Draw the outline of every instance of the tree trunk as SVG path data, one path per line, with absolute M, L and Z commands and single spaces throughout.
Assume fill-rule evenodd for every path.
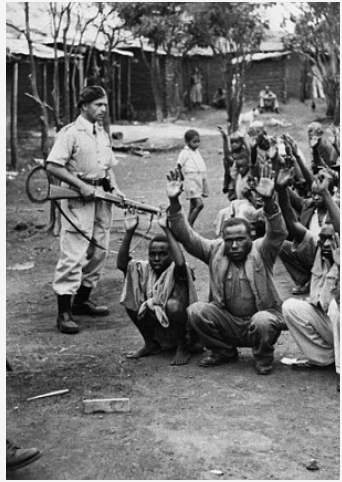
M 151 64 L 149 64 L 144 51 L 142 47 L 141 51 L 143 60 L 149 72 L 152 90 L 155 103 L 155 107 L 156 115 L 157 122 L 163 122 L 164 118 L 163 109 L 163 100 L 160 87 L 161 84 L 160 79 L 160 75 L 159 62 L 156 53 L 151 53 Z
M 337 102 L 337 95 L 338 87 L 334 79 L 332 78 L 326 78 L 324 82 L 324 88 L 326 99 L 326 105 L 327 107 L 326 112 L 326 116 L 330 118 L 334 118 Z
M 238 130 L 239 126 L 239 119 L 244 101 L 244 77 L 245 73 L 243 64 L 237 65 L 232 63 L 232 57 L 229 53 L 225 61 L 225 66 L 226 92 L 226 103 L 227 117 L 229 125 L 229 131 L 232 133 Z
M 157 122 L 163 123 L 164 118 L 163 107 L 162 86 L 162 82 L 160 72 L 160 67 L 159 60 L 157 54 L 152 53 L 152 62 L 151 77 L 150 75 L 154 97 L 156 108 L 156 114 Z
M 181 79 L 178 59 L 176 59 L 169 55 L 167 55 L 166 60 L 165 72 L 166 86 L 166 111 L 168 117 L 174 117 L 178 118 L 181 112 L 182 108 L 182 102 L 180 96 L 180 89 Z
M 65 43 L 64 48 L 64 90 L 63 94 L 64 100 L 64 126 L 72 121 L 71 117 L 70 104 L 70 89 L 69 85 L 70 77 L 70 60 L 69 56 L 67 52 L 67 46 Z
M 18 167 L 18 132 L 17 128 L 18 112 L 17 105 L 18 107 L 18 62 L 15 61 L 12 65 L 13 65 L 13 79 L 11 97 L 11 135 L 10 139 L 11 147 L 11 168 L 15 171 Z
M 57 55 L 57 44 L 58 43 L 54 42 L 54 48 L 55 54 L 54 59 L 53 82 L 53 88 L 52 92 L 54 109 L 54 116 L 55 124 L 57 132 L 60 130 L 63 124 L 62 124 L 60 116 L 60 97 L 59 74 L 59 63 Z
M 112 94 L 115 101 L 115 97 L 117 100 L 117 119 L 120 120 L 121 118 L 121 105 L 122 85 L 122 64 L 121 57 L 120 55 L 118 68 L 117 87 L 117 96 L 115 91 L 113 90 Z
M 42 129 L 41 130 L 42 134 L 41 141 L 41 150 L 43 154 L 43 159 L 47 159 L 49 152 L 48 134 L 49 128 L 49 121 L 48 114 L 46 108 L 43 111 L 41 118 Z M 43 72 L 43 103 L 47 106 L 47 66 L 45 62 L 42 64 Z

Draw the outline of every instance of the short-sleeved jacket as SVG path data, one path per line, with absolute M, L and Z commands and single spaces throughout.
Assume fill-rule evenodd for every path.
M 273 278 L 273 266 L 280 251 L 283 243 L 287 236 L 287 230 L 279 207 L 277 212 L 272 215 L 264 214 L 266 225 L 266 232 L 264 237 L 253 241 L 252 248 L 244 263 L 247 277 L 254 295 L 256 304 L 258 310 L 279 309 L 282 303 L 280 296 L 276 288 Z M 223 239 L 212 240 L 206 239 L 190 228 L 182 210 L 168 215 L 168 220 L 172 231 L 177 241 L 183 244 L 186 251 L 193 256 L 201 260 L 209 266 L 210 291 L 212 296 L 213 302 L 225 308 L 224 281 L 231 261 L 225 253 L 225 244 Z
M 110 140 L 105 130 L 99 124 L 95 123 L 96 135 L 93 133 L 94 125 L 83 117 L 79 116 L 76 121 L 66 126 L 58 133 L 53 147 L 48 157 L 47 162 L 51 162 L 65 167 L 73 175 L 91 179 L 104 178 L 107 170 L 115 165 L 115 158 L 110 144 Z
M 177 161 L 177 165 L 181 166 L 183 171 L 185 174 L 194 172 L 199 173 L 206 173 L 206 165 L 198 149 L 194 150 L 186 146 L 185 146 L 179 154 Z

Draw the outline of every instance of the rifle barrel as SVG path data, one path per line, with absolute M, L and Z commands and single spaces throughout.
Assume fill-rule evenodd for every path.
M 104 200 L 115 204 L 119 207 L 124 208 L 128 208 L 130 207 L 141 211 L 146 212 L 153 214 L 158 214 L 160 211 L 160 209 L 154 206 L 142 203 L 132 200 L 124 198 L 124 199 L 116 195 L 104 192 L 101 188 L 95 188 L 95 198 Z M 58 186 L 59 185 L 50 184 L 49 189 L 48 200 L 57 200 L 77 198 L 81 198 L 81 195 L 79 191 L 75 189 Z

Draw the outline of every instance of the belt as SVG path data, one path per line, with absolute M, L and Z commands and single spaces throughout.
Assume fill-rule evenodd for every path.
M 81 180 L 87 184 L 94 186 L 103 186 L 103 184 L 104 178 L 92 179 L 81 178 Z

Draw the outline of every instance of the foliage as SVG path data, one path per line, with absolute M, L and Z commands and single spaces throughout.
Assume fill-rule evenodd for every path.
M 301 15 L 297 18 L 291 19 L 296 23 L 295 33 L 284 38 L 285 45 L 292 50 L 299 53 L 319 69 L 322 79 L 327 102 L 327 116 L 334 117 L 335 122 L 339 124 L 339 104 L 340 82 L 339 78 L 340 66 L 340 2 L 308 2 L 302 9 Z
M 182 16 L 184 3 L 180 2 L 151 2 L 147 3 L 135 2 L 121 4 L 120 10 L 120 14 L 125 20 L 127 27 L 132 29 L 136 37 L 145 37 L 150 45 L 156 50 L 161 46 L 166 52 L 170 52 L 171 48 L 176 46 L 180 47 L 186 35 L 185 29 L 186 25 L 182 20 Z
M 188 3 L 189 11 L 193 16 L 189 31 L 193 38 L 193 42 L 200 46 L 210 46 L 215 53 L 235 52 L 235 56 L 253 52 L 258 48 L 263 37 L 265 28 L 269 28 L 267 22 L 263 21 L 260 12 L 260 5 L 248 2 L 209 2 L 207 3 Z
M 222 74 L 227 93 L 227 112 L 229 122 L 233 130 L 237 129 L 239 115 L 243 106 L 245 68 L 251 54 L 257 50 L 268 26 L 267 22 L 262 19 L 262 12 L 266 5 L 252 2 L 207 2 L 205 3 L 188 3 L 189 14 L 192 18 L 188 30 L 192 43 L 202 47 L 210 47 L 214 53 L 220 60 Z
M 169 114 L 170 104 L 169 85 L 167 87 L 165 96 L 165 88 L 160 60 L 157 54 L 160 48 L 166 53 L 166 63 L 171 61 L 171 56 L 173 49 L 177 48 L 177 52 L 186 51 L 187 24 L 184 20 L 183 15 L 184 3 L 180 2 L 150 2 L 144 3 L 138 2 L 120 3 L 119 13 L 121 17 L 125 22 L 125 26 L 133 32 L 134 37 L 140 40 L 142 56 L 149 71 L 156 108 L 157 121 L 162 121 L 164 116 L 165 111 Z M 178 87 L 177 72 L 174 72 L 174 76 L 169 76 L 167 82 Z M 145 42 L 153 48 L 150 58 L 147 57 L 143 47 Z M 177 92 L 175 97 L 179 98 L 179 92 Z M 169 67 L 168 72 L 170 73 L 172 69 Z

